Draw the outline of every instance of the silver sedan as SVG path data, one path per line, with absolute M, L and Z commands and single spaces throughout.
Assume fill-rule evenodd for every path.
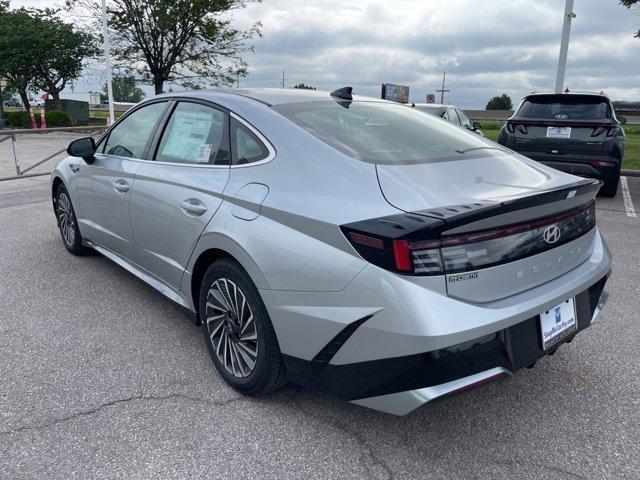
M 235 389 L 253 395 L 268 393 L 288 381 L 324 391 L 360 405 L 402 415 L 428 401 L 511 375 L 553 352 L 591 324 L 601 307 L 612 257 L 595 224 L 594 198 L 601 184 L 553 170 L 490 141 L 402 105 L 354 95 L 348 86 L 332 92 L 290 90 L 199 91 L 161 95 L 134 107 L 96 142 L 91 137 L 74 141 L 52 175 L 53 203 L 64 246 L 78 256 L 90 249 L 98 251 L 193 313 L 202 325 L 203 335 L 218 373 Z

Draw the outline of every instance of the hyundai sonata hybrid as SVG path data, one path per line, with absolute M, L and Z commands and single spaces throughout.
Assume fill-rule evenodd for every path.
M 289 380 L 377 410 L 403 415 L 429 401 L 505 377 L 554 352 L 595 320 L 606 297 L 603 288 L 611 270 L 611 255 L 596 225 L 594 198 L 602 183 L 554 170 L 472 133 L 400 104 L 354 95 L 349 86 L 331 92 L 279 89 L 186 92 L 160 95 L 131 109 L 96 142 L 88 137 L 70 143 L 67 156 L 52 172 L 53 205 L 65 248 L 78 256 L 93 248 L 196 315 L 216 370 L 235 390 L 252 395 L 266 394 Z

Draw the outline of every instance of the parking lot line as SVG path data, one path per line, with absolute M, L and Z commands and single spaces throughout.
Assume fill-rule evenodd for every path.
M 625 208 L 627 216 L 635 218 L 637 217 L 632 200 L 628 185 L 627 176 L 621 176 L 620 178 L 624 203 Z

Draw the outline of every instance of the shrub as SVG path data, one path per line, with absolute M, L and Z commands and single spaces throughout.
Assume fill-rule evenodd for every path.
M 26 111 L 12 111 L 10 112 L 6 112 L 6 116 L 9 126 L 14 127 L 20 127 L 27 128 L 31 126 L 31 122 L 30 117 Z
M 64 127 L 73 126 L 75 123 L 68 113 L 63 111 L 57 110 L 53 110 L 49 111 L 46 111 L 46 121 L 47 127 Z M 37 118 L 37 123 L 39 123 L 39 118 Z

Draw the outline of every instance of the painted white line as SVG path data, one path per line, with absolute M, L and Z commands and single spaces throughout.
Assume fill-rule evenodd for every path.
M 637 218 L 637 217 L 632 200 L 630 193 L 626 176 L 621 176 L 620 178 L 624 203 L 625 208 L 627 216 Z

